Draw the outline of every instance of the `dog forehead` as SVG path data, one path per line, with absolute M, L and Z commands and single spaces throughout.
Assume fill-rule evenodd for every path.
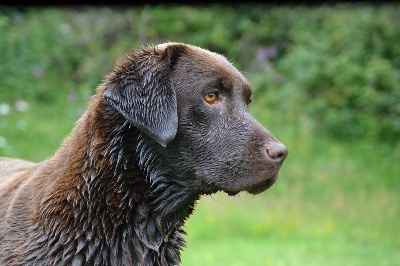
M 182 65 L 182 71 L 195 74 L 198 79 L 196 80 L 206 82 L 221 81 L 223 86 L 229 89 L 235 87 L 251 91 L 250 86 L 245 78 L 240 71 L 235 68 L 231 62 L 223 55 L 200 48 L 195 46 L 187 45 L 186 53 L 185 59 L 180 61 Z

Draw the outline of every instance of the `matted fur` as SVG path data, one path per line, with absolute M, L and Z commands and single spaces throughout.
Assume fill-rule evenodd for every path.
M 272 158 L 266 147 L 279 142 L 248 114 L 247 103 L 252 91 L 244 78 L 223 56 L 189 45 L 170 43 L 154 47 L 144 47 L 127 55 L 105 79 L 91 100 L 89 107 L 77 123 L 71 134 L 53 157 L 37 164 L 15 159 L 0 158 L 0 265 L 180 265 L 180 252 L 184 246 L 182 226 L 193 210 L 196 202 L 202 194 L 210 194 L 220 190 L 233 194 L 246 190 L 255 194 L 267 189 L 276 179 L 285 154 Z M 221 102 L 212 106 L 204 102 L 203 94 L 214 87 L 221 87 Z

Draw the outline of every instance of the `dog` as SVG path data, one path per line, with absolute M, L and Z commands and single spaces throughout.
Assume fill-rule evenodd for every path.
M 248 106 L 252 98 L 252 89 L 242 74 L 223 56 L 195 46 L 181 43 L 167 43 L 156 46 L 144 46 L 130 53 L 118 61 L 113 72 L 106 76 L 93 97 L 86 111 L 78 121 L 72 132 L 54 156 L 37 164 L 21 160 L 0 158 L 0 265 L 180 265 L 180 252 L 185 246 L 182 226 L 193 211 L 196 202 L 201 196 L 223 191 L 231 195 L 244 191 L 254 194 L 261 193 L 272 185 L 278 177 L 281 166 L 288 153 L 287 148 L 250 115 Z

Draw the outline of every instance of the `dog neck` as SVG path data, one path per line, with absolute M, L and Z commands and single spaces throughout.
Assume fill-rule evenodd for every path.
M 56 174 L 54 186 L 45 196 L 40 207 L 46 227 L 46 235 L 57 247 L 50 256 L 56 264 L 60 261 L 68 263 L 78 258 L 82 263 L 90 261 L 116 265 L 143 264 L 156 264 L 167 265 L 180 263 L 180 251 L 185 245 L 181 235 L 186 233 L 181 229 L 188 216 L 193 212 L 194 204 L 201 194 L 177 182 L 170 176 L 170 172 L 160 166 L 160 147 L 148 144 L 145 135 L 128 123 L 125 119 L 99 98 L 94 98 L 88 110 L 78 122 L 72 133 L 55 156 L 51 159 L 55 169 L 62 169 Z M 74 151 L 68 147 L 76 147 Z

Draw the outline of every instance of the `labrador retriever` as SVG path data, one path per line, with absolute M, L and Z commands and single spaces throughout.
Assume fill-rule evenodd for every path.
M 242 191 L 257 194 L 269 188 L 278 178 L 281 166 L 288 153 L 287 148 L 250 115 L 248 108 L 252 95 L 252 89 L 244 77 L 224 56 L 190 45 L 179 43 L 168 43 L 155 46 L 146 46 L 128 54 L 117 63 L 115 70 L 106 77 L 91 100 L 89 106 L 59 150 L 49 159 L 36 164 L 20 160 L 1 158 L 0 163 L 0 265 L 180 265 L 180 252 L 185 245 L 182 235 L 184 222 L 190 216 L 199 197 L 221 191 L 233 195 Z

